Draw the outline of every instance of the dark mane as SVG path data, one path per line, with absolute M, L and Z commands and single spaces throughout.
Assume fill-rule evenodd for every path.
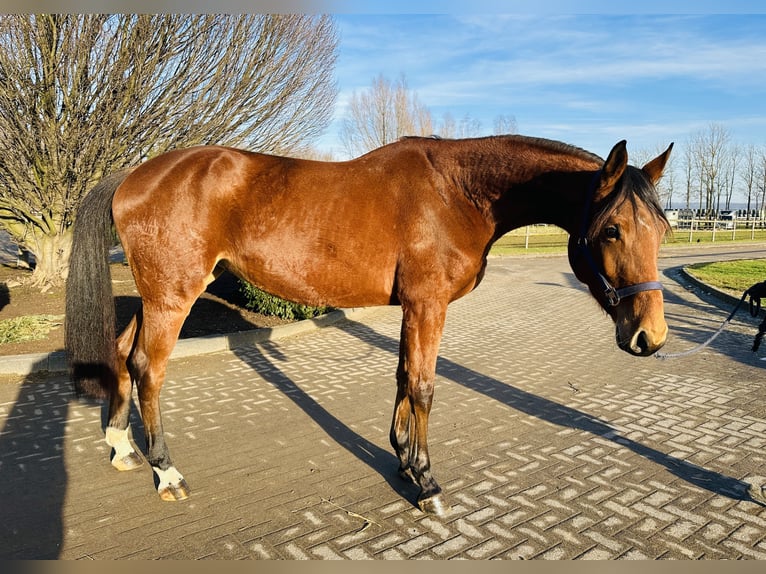
M 559 141 L 536 137 L 532 137 L 519 135 L 506 135 L 504 136 L 494 136 L 492 137 L 514 140 L 525 143 L 530 146 L 537 147 L 553 152 L 563 153 L 581 158 L 588 161 L 594 161 L 599 163 L 603 163 L 603 158 L 589 151 L 579 147 Z
M 536 147 L 550 152 L 561 153 L 578 157 L 585 160 L 599 163 L 603 163 L 604 159 L 593 153 L 579 147 L 559 141 L 544 138 L 527 136 L 515 134 L 486 136 L 473 138 L 444 138 L 435 134 L 428 136 L 402 136 L 399 141 L 411 140 L 444 141 L 458 142 L 463 141 L 468 141 L 491 144 L 495 142 L 515 142 L 532 147 Z
M 656 189 L 641 169 L 628 165 L 625 171 L 609 200 L 597 205 L 588 233 L 589 240 L 594 240 L 605 226 L 611 212 L 626 201 L 630 201 L 633 205 L 635 213 L 639 201 L 646 205 L 655 218 L 657 226 L 667 232 L 671 229 L 660 202 Z

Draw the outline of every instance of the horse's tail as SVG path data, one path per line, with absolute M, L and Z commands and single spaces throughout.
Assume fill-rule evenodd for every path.
M 66 284 L 65 346 L 77 395 L 84 394 L 104 398 L 117 383 L 115 331 L 116 318 L 109 265 L 109 249 L 112 242 L 112 201 L 115 191 L 132 170 L 123 170 L 103 178 L 82 200 L 78 209 L 73 231 L 73 241 Z

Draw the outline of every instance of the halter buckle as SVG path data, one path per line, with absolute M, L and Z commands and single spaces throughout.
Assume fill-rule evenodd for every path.
M 613 307 L 617 306 L 620 301 L 620 296 L 618 292 L 612 285 L 608 285 L 605 290 L 604 294 L 609 305 Z

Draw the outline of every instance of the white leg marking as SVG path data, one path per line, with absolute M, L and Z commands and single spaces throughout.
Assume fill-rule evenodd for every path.
M 128 428 L 122 430 L 112 427 L 107 427 L 105 437 L 107 444 L 115 450 L 115 458 L 120 459 L 133 453 L 134 451 L 129 439 Z
M 129 438 L 129 428 L 122 430 L 112 427 L 106 427 L 106 443 L 114 449 L 114 455 L 111 460 L 112 466 L 118 470 L 123 471 L 127 471 L 135 469 L 141 466 L 143 461 L 139 454 L 135 450 L 132 445 Z
M 184 480 L 184 479 L 180 472 L 173 466 L 172 466 L 165 470 L 164 471 L 157 467 L 152 467 L 159 480 L 159 483 L 157 487 L 158 493 L 169 488 L 177 488 Z

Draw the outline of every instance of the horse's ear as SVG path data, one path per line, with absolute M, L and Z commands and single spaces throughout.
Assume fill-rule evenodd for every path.
M 673 147 L 673 143 L 671 143 L 665 152 L 664 152 L 657 157 L 646 164 L 642 169 L 643 171 L 655 186 L 662 176 L 666 165 Z
M 613 147 L 601 170 L 600 181 L 594 197 L 596 201 L 600 200 L 609 195 L 620 178 L 623 174 L 627 166 L 628 156 L 626 146 L 626 140 L 622 140 Z

